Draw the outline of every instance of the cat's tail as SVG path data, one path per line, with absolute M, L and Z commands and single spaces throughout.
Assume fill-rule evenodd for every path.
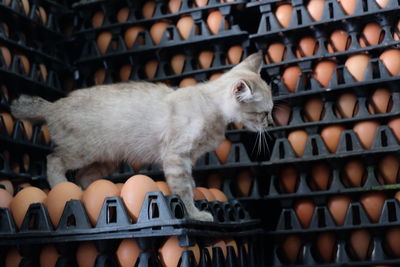
M 51 103 L 44 99 L 36 96 L 21 95 L 20 97 L 12 102 L 10 108 L 13 116 L 19 119 L 25 119 L 37 121 L 46 121 L 46 111 L 48 107 Z

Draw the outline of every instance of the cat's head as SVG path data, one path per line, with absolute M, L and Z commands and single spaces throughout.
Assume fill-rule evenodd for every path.
M 261 51 L 249 56 L 243 61 L 228 72 L 226 74 L 226 81 L 230 83 L 229 85 L 232 116 L 232 121 L 242 123 L 247 128 L 252 131 L 262 131 L 262 129 L 273 123 L 272 114 L 273 105 L 272 94 L 270 86 L 261 78 L 260 74 L 263 58 Z

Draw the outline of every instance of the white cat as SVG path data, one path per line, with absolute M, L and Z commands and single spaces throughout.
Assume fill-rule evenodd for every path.
M 166 179 L 172 192 L 179 195 L 183 201 L 191 218 L 206 221 L 213 221 L 211 214 L 200 211 L 194 206 L 192 189 L 195 185 L 192 176 L 192 165 L 203 153 L 215 150 L 225 137 L 224 133 L 227 125 L 231 122 L 243 123 L 250 131 L 262 131 L 272 120 L 271 112 L 273 107 L 271 89 L 260 76 L 262 61 L 262 52 L 250 56 L 216 80 L 203 83 L 177 90 L 170 88 L 165 85 L 142 82 L 131 82 L 97 86 L 72 92 L 69 96 L 52 103 L 41 98 L 23 95 L 12 103 L 11 108 L 12 113 L 16 118 L 47 121 L 52 139 L 56 145 L 54 152 L 47 157 L 47 177 L 51 187 L 66 180 L 65 174 L 67 170 L 82 168 L 77 178 L 84 177 L 78 182 L 85 187 L 94 180 L 108 174 L 120 161 L 135 162 L 157 162 L 162 164 Z

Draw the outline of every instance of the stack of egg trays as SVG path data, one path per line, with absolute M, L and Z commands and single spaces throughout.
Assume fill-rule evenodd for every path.
M 166 63 L 164 58 L 174 53 L 182 53 L 183 49 L 187 51 L 189 49 L 202 48 L 210 44 L 221 44 L 225 43 L 238 44 L 247 39 L 248 35 L 246 31 L 242 31 L 235 21 L 233 10 L 236 6 L 246 2 L 242 0 L 226 3 L 220 3 L 216 0 L 210 0 L 207 6 L 199 8 L 195 7 L 189 7 L 190 1 L 182 1 L 182 5 L 179 12 L 172 14 L 165 14 L 167 1 L 157 1 L 154 16 L 148 19 L 141 19 L 139 16 L 141 4 L 121 1 L 120 5 L 104 3 L 100 1 L 89 4 L 83 4 L 79 5 L 80 17 L 89 19 L 88 21 L 76 22 L 76 28 L 82 29 L 76 32 L 74 37 L 77 41 L 82 43 L 82 52 L 79 58 L 76 62 L 79 70 L 84 70 L 87 65 L 99 67 L 102 66 L 108 69 L 113 69 L 108 66 L 114 62 L 121 64 L 121 62 L 130 63 L 137 66 L 145 64 L 144 60 L 155 59 L 159 60 L 163 67 Z M 175 23 L 184 14 L 190 15 L 194 20 L 194 24 L 198 26 L 200 34 L 195 34 L 194 26 L 187 40 L 183 40 L 174 24 L 167 27 L 162 37 L 160 44 L 154 45 L 147 29 L 139 34 L 138 39 L 143 38 L 145 44 L 139 45 L 137 41 L 131 49 L 127 49 L 123 39 L 123 35 L 124 29 L 130 26 L 139 25 L 148 27 L 158 20 L 168 19 Z M 218 34 L 212 35 L 207 26 L 205 20 L 210 9 L 219 9 L 224 17 L 222 21 Z M 113 37 L 105 54 L 101 55 L 97 47 L 96 40 L 97 34 L 105 30 L 112 32 Z M 102 9 L 105 14 L 105 20 L 103 26 L 94 28 L 90 28 L 90 21 L 93 11 L 97 9 Z M 121 23 L 112 23 L 119 8 L 124 6 L 128 6 L 131 12 L 127 22 Z M 165 69 L 159 68 L 155 81 L 178 78 L 178 76 L 169 77 L 168 70 L 165 74 Z M 225 62 L 215 62 L 214 68 L 221 69 L 230 67 L 232 66 L 221 66 Z M 144 79 L 139 75 L 137 75 L 137 70 L 134 70 L 131 79 Z M 224 29 L 225 19 L 230 23 L 230 29 Z M 190 64 L 186 64 L 187 71 L 191 71 Z M 91 85 L 86 82 L 81 85 L 83 86 Z M 85 77 L 90 74 L 81 74 Z M 112 79 L 107 81 L 112 83 Z M 217 50 L 218 53 L 223 52 Z
M 0 207 L 0 245 L 5 247 L 38 244 L 72 242 L 78 242 L 92 240 L 109 243 L 116 239 L 135 238 L 144 251 L 149 249 L 158 237 L 178 236 L 181 246 L 190 246 L 198 239 L 207 240 L 210 236 L 219 237 L 232 237 L 242 239 L 251 238 L 259 234 L 263 231 L 258 227 L 259 221 L 251 218 L 239 201 L 233 200 L 229 202 L 207 202 L 206 200 L 196 201 L 196 205 L 202 210 L 210 211 L 214 217 L 215 222 L 202 222 L 189 219 L 183 203 L 177 195 L 165 196 L 159 191 L 147 193 L 136 223 L 132 223 L 121 197 L 110 197 L 105 199 L 96 226 L 92 227 L 81 201 L 77 200 L 69 200 L 65 207 L 57 229 L 54 228 L 49 218 L 46 207 L 41 203 L 31 204 L 25 216 L 20 229 L 16 230 L 10 210 Z M 255 260 L 254 255 L 249 255 L 246 260 Z M 239 262 L 234 262 L 232 266 L 238 266 Z M 237 255 L 241 262 L 243 255 Z M 235 258 L 227 257 L 229 261 Z M 196 266 L 191 264 L 181 266 Z

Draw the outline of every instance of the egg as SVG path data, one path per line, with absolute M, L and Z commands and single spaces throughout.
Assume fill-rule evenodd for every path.
M 214 10 L 216 11 L 211 11 L 208 16 L 206 21 L 211 34 L 214 35 L 218 34 L 220 30 L 221 24 L 222 23 L 224 23 L 224 28 L 222 28 L 226 30 L 229 29 L 229 25 L 228 21 L 227 21 L 219 10 Z
M 210 188 L 209 191 L 212 195 L 213 194 L 216 200 L 222 202 L 227 202 L 228 200 L 227 196 L 220 190 L 215 188 Z
M 196 187 L 196 190 L 201 192 L 204 196 L 207 201 L 211 202 L 216 201 L 216 199 L 214 195 L 209 191 L 210 190 L 204 187 Z
M 269 45 L 267 49 L 267 54 L 265 55 L 265 59 L 266 63 L 270 64 L 272 63 L 281 62 L 284 58 L 286 49 L 283 43 L 277 42 Z
M 386 8 L 389 2 L 389 0 L 375 0 L 380 8 Z
M 305 147 L 307 142 L 308 136 L 307 132 L 303 130 L 295 130 L 291 132 L 290 132 L 288 136 L 288 140 L 292 147 L 297 157 L 301 157 L 304 155 Z
M 351 200 L 348 196 L 341 195 L 337 195 L 332 197 L 331 197 L 328 202 L 328 209 L 330 212 L 337 226 L 338 225 L 343 225 L 345 221 L 345 219 Z
M 366 25 L 363 30 L 361 34 L 359 42 L 360 42 L 361 47 L 374 46 L 380 44 L 383 40 L 384 36 L 384 32 L 379 24 L 375 22 L 371 22 Z
M 31 140 L 33 135 L 33 128 L 31 122 L 27 120 L 21 120 L 23 127 L 24 133 L 27 140 Z
M 376 114 L 389 112 L 391 110 L 393 102 L 392 101 L 391 97 L 391 93 L 388 89 L 384 88 L 377 88 L 379 89 L 375 90 L 373 94 L 371 95 L 368 107 L 369 112 L 372 114 Z
M 385 182 L 385 184 L 395 184 L 397 183 L 397 179 L 399 175 L 400 162 L 399 162 L 398 158 L 392 155 L 387 155 L 380 160 L 379 165 L 379 171 L 383 178 Z
M 82 191 L 80 187 L 73 183 L 69 182 L 62 182 L 53 187 L 49 193 L 45 202 L 44 203 L 48 211 L 51 220 L 53 225 L 57 227 L 59 222 L 65 206 L 67 202 L 72 199 L 81 200 L 82 196 Z
M 343 126 L 339 125 L 332 125 L 330 126 L 324 127 L 321 132 L 321 136 L 330 153 L 336 153 L 336 151 L 339 145 L 340 139 L 342 133 L 345 129 Z
M 99 27 L 103 25 L 104 19 L 104 12 L 101 10 L 99 10 L 95 12 L 92 17 L 92 27 Z
M 179 246 L 179 242 L 177 237 L 175 236 L 171 236 L 173 237 L 169 237 L 159 250 L 160 260 L 161 262 L 163 267 L 177 267 L 181 256 L 184 251 L 191 250 L 193 253 L 197 264 L 199 264 L 200 260 L 200 250 L 197 244 L 193 246 L 189 247 L 183 247 Z
M 26 16 L 28 16 L 30 11 L 30 4 L 28 0 L 21 0 L 20 4 L 21 3 L 22 4 L 20 12 L 24 12 Z
M 337 0 L 340 4 L 342 7 L 344 11 L 347 15 L 352 15 L 355 11 L 357 0 Z
M 193 194 L 194 200 L 207 200 L 207 199 L 203 193 L 201 193 L 203 192 L 197 189 L 198 188 L 193 188 Z
M 117 16 L 117 21 L 120 23 L 126 22 L 128 20 L 130 11 L 128 7 L 123 7 L 118 11 Z
M 400 117 L 396 117 L 398 118 L 394 118 L 389 121 L 388 124 L 387 124 L 392 131 L 396 138 L 399 143 L 400 141 Z
M 344 94 L 343 94 L 337 99 L 336 104 L 337 112 L 339 116 L 337 117 L 346 118 L 350 118 L 354 116 L 358 111 L 358 100 L 356 96 L 354 94 L 350 93 L 346 93 Z
M 9 192 L 4 189 L 0 188 L 0 207 L 3 208 L 9 208 L 12 201 L 13 197 Z
M 7 254 L 6 259 L 5 257 L 4 267 L 17 267 L 22 266 L 23 257 L 22 257 L 18 251 L 18 250 L 13 248 L 8 251 Z
M 13 185 L 10 180 L 0 180 L 0 188 L 4 189 L 11 195 L 15 194 L 14 193 L 14 189 Z
M 385 240 L 387 244 L 388 249 L 391 255 L 397 258 L 400 257 L 400 227 L 393 227 L 388 230 L 385 235 Z
M 364 229 L 360 229 L 353 232 L 352 232 L 349 240 L 350 246 L 354 255 L 357 259 L 358 260 L 367 260 L 369 252 L 369 248 L 371 243 L 371 236 L 368 231 Z
M 182 0 L 169 0 L 168 3 L 168 8 L 170 13 L 175 13 L 179 12 L 181 5 Z
M 315 79 L 324 87 L 328 87 L 334 73 L 336 71 L 337 63 L 333 61 L 328 60 L 324 60 L 317 63 L 314 69 L 314 72 L 312 76 Z
M 152 17 L 153 17 L 154 9 L 155 11 L 156 3 L 153 1 L 146 1 L 143 6 L 142 9 L 142 14 L 143 18 L 148 19 Z
M 195 0 L 195 2 L 198 8 L 199 7 L 203 7 L 207 5 L 208 4 L 208 0 Z
M 307 4 L 307 9 L 310 14 L 310 15 L 314 21 L 319 21 L 322 19 L 323 15 L 323 11 L 325 3 L 325 0 L 310 0 Z
M 10 210 L 13 216 L 14 221 L 17 227 L 20 228 L 23 221 L 25 215 L 30 205 L 34 203 L 43 203 L 47 196 L 43 191 L 35 187 L 26 187 L 18 192 L 13 199 L 10 204 Z
M 154 23 L 150 29 L 150 35 L 155 45 L 159 45 L 162 39 L 164 33 L 167 27 L 171 25 L 171 23 L 167 21 L 159 21 L 155 23 Z
M 194 22 L 193 18 L 189 15 L 188 16 L 184 16 L 179 19 L 176 26 L 177 26 L 178 31 L 183 40 L 187 40 L 188 39 L 190 34 L 193 27 L 195 27 L 195 34 L 198 34 L 198 27 L 195 26 L 198 26 L 194 24 Z
M 197 84 L 197 80 L 195 78 L 191 77 L 187 77 L 187 78 L 182 79 L 179 84 L 179 87 L 182 88 L 195 85 Z
M 120 193 L 124 184 L 122 183 L 115 183 L 115 186 L 118 188 L 119 192 Z
M 252 185 L 253 180 L 251 172 L 247 170 L 244 170 L 239 173 L 236 179 L 237 186 L 239 195 L 243 197 L 246 197 L 250 195 L 250 193 Z
M 0 85 L 1 96 L 0 97 L 4 99 L 7 103 L 8 102 L 10 101 L 10 97 L 8 92 L 8 88 L 4 85 Z
M 227 247 L 229 247 L 229 246 L 233 248 L 235 252 L 235 255 L 238 256 L 239 256 L 239 253 L 237 244 L 235 240 L 231 238 L 227 238 L 229 239 L 225 239 L 224 241 Z
M 37 74 L 37 79 L 39 79 L 41 73 L 41 76 L 44 82 L 46 82 L 47 78 L 47 69 L 45 65 L 43 64 L 39 64 L 39 72 Z
M 376 131 L 379 126 L 379 123 L 375 121 L 364 121 L 362 122 L 356 123 L 353 129 L 356 134 L 358 137 L 362 145 L 365 149 L 371 149 L 374 141 Z
M 95 266 L 96 259 L 99 254 L 94 243 L 92 242 L 82 242 L 84 243 L 80 243 L 76 252 L 76 261 L 78 266 L 81 267 Z
M 293 8 L 291 4 L 287 3 L 282 3 L 284 4 L 279 5 L 276 10 L 275 13 L 276 18 L 280 24 L 282 28 L 288 28 L 290 25 L 292 16 L 292 12 Z
M 157 72 L 158 66 L 158 61 L 156 60 L 151 60 L 145 63 L 144 70 L 147 78 L 151 79 L 155 77 Z
M 346 186 L 351 187 L 361 187 L 365 181 L 366 177 L 366 173 L 365 170 L 364 165 L 361 161 L 357 160 L 349 160 L 344 166 L 344 174 L 343 181 Z
M 400 40 L 400 32 L 399 34 L 400 30 L 400 19 L 397 23 L 397 26 L 394 32 L 393 33 L 393 39 L 397 41 Z
M 183 71 L 184 66 L 186 57 L 184 54 L 177 54 L 172 57 L 170 62 L 171 66 L 172 69 L 174 74 L 181 74 Z
M 228 49 L 227 54 L 228 62 L 231 64 L 237 64 L 241 61 L 243 54 L 243 47 L 239 45 L 234 45 L 236 46 L 232 46 Z
M 7 24 L 3 22 L 4 23 L 0 23 L 0 29 L 3 34 L 7 37 L 9 37 L 9 28 Z
M 332 262 L 336 252 L 336 237 L 334 233 L 330 232 L 326 232 L 319 234 L 317 237 L 316 246 L 318 250 L 320 256 L 323 261 L 323 262 L 327 263 Z
M 213 73 L 209 78 L 209 81 L 212 81 L 217 79 L 222 76 L 222 73 L 220 72 L 215 72 L 217 73 Z
M 119 74 L 121 81 L 125 82 L 130 80 L 130 78 L 132 70 L 132 65 L 128 64 L 124 64 L 120 69 Z
M 294 193 L 297 189 L 298 184 L 299 180 L 298 175 L 296 168 L 292 167 L 293 166 L 289 166 L 284 168 L 280 171 L 280 181 L 283 188 L 286 193 Z
M 100 54 L 103 55 L 105 54 L 109 46 L 112 39 L 112 33 L 110 32 L 103 32 L 99 34 L 97 38 L 97 44 Z
M 137 260 L 139 256 L 142 251 L 135 240 L 133 239 L 123 239 L 119 245 L 117 250 L 116 251 L 116 255 L 118 260 L 119 266 L 124 267 L 128 267 L 135 266 Z
M 317 121 L 321 120 L 322 115 L 324 108 L 324 102 L 319 98 L 312 98 L 308 100 L 307 101 L 304 106 L 304 112 L 307 120 L 305 121 Z
M 214 55 L 213 51 L 209 50 L 204 50 L 199 53 L 198 58 L 199 67 L 202 68 L 210 68 L 213 61 Z
M 0 50 L 2 58 L 3 59 L 5 64 L 8 67 L 6 68 L 10 67 L 11 62 L 12 58 L 10 51 L 7 47 L 3 46 L 0 45 Z
M 382 210 L 384 203 L 384 202 L 387 198 L 385 194 L 382 192 L 370 192 L 363 194 L 360 198 L 360 202 L 363 206 L 370 219 L 372 223 L 378 223 Z
M 280 105 L 275 104 L 274 107 L 272 115 L 273 119 L 275 124 L 279 126 L 283 126 L 288 125 L 290 119 L 291 113 L 291 108 L 289 105 L 285 104 L 278 104 Z
M 293 264 L 297 262 L 298 257 L 302 243 L 300 237 L 297 235 L 290 235 L 288 236 L 287 236 L 282 244 L 282 249 L 286 259 L 287 259 L 289 263 Z
M 383 62 L 390 74 L 390 75 L 395 76 L 399 75 L 400 73 L 400 50 L 398 49 L 390 49 L 385 51 L 380 55 L 379 59 Z
M 160 190 L 157 185 L 150 177 L 143 175 L 135 175 L 127 180 L 121 191 L 121 197 L 124 202 L 129 214 L 134 222 L 136 222 L 145 199 L 146 193 Z
M 219 145 L 219 146 L 215 151 L 216 154 L 221 164 L 226 164 L 228 161 L 229 154 L 231 147 L 232 144 L 230 140 L 226 139 Z
M 284 71 L 281 79 L 283 83 L 286 87 L 289 92 L 290 93 L 294 93 L 296 90 L 298 82 L 301 77 L 300 74 L 302 73 L 301 69 L 297 66 L 290 66 L 292 67 L 287 67 Z
M 89 219 L 93 226 L 95 226 L 99 217 L 104 200 L 107 197 L 113 197 L 119 195 L 119 189 L 115 185 L 115 184 L 107 180 L 103 179 L 99 179 L 90 184 L 87 189 L 83 192 L 82 197 L 82 202 L 85 208 L 88 215 Z
M 9 136 L 11 136 L 13 132 L 14 125 L 14 121 L 10 113 L 1 112 L 0 115 L 2 123 L 1 127 L 6 131 Z
M 219 174 L 215 173 L 208 175 L 207 180 L 207 187 L 210 188 L 214 188 L 221 189 L 223 184 L 223 179 Z
M 353 77 L 357 82 L 361 82 L 365 80 L 365 73 L 366 73 L 370 58 L 369 56 L 362 54 L 358 54 L 360 55 L 355 55 L 351 56 L 346 60 L 345 65 L 348 70 Z
M 306 37 L 301 38 L 298 44 L 298 47 L 296 51 L 296 56 L 299 58 L 304 57 L 308 57 L 312 56 L 316 53 L 317 47 L 318 49 L 317 43 L 315 38 L 310 36 L 306 36 Z M 320 0 L 316 0 L 318 1 Z M 321 0 L 323 1 L 325 0 Z
M 128 49 L 132 49 L 136 41 L 138 44 L 139 45 L 143 45 L 144 43 L 143 37 L 138 39 L 138 37 L 139 33 L 145 31 L 145 28 L 140 26 L 134 26 L 127 29 L 124 34 L 124 40 L 125 44 Z M 161 41 L 161 36 L 160 39 Z
M 315 206 L 314 202 L 310 199 L 301 199 L 303 200 L 298 200 L 294 205 L 294 209 L 299 220 L 299 221 L 303 228 L 309 228 L 312 218 L 314 212 Z
M 320 163 L 315 165 L 314 165 L 311 170 L 311 178 L 312 184 L 316 190 L 327 190 L 329 186 L 331 173 L 329 165 L 326 163 Z
M 218 247 L 220 248 L 225 259 L 226 259 L 227 254 L 227 250 L 226 243 L 225 244 L 224 240 L 217 240 L 211 245 L 214 247 Z
M 332 53 L 337 52 L 343 52 L 347 50 L 350 47 L 351 43 L 351 39 L 349 35 L 346 31 L 339 29 L 337 30 L 336 30 L 331 34 L 329 39 L 330 43 L 328 45 L 328 52 Z
M 106 76 L 106 72 L 105 68 L 100 68 L 94 73 L 93 77 L 94 75 L 94 81 L 95 85 L 100 85 L 104 83 Z
M 170 189 L 167 183 L 163 181 L 157 181 L 156 184 L 159 189 L 163 194 L 165 196 L 170 195 L 172 194 Z
M 60 255 L 54 245 L 45 245 L 42 249 L 40 253 L 40 266 L 43 267 L 55 267 L 58 259 L 60 256 Z

